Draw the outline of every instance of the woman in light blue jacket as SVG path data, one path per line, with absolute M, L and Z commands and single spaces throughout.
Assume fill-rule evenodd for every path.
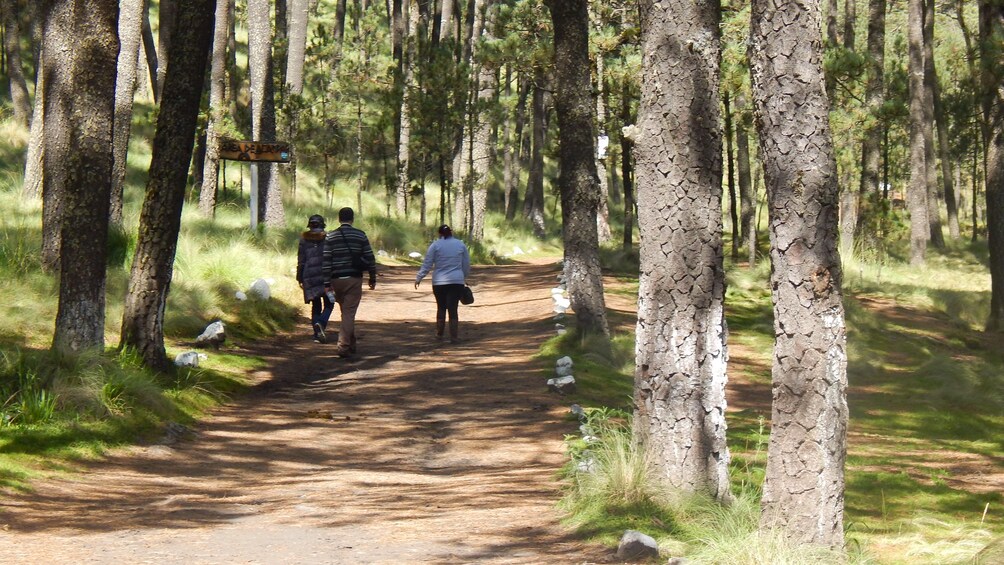
M 470 271 L 470 259 L 468 249 L 463 242 L 453 237 L 451 227 L 444 224 L 438 228 L 439 238 L 429 246 L 415 280 L 415 288 L 418 289 L 421 281 L 429 272 L 433 271 L 432 283 L 437 305 L 436 334 L 438 339 L 443 339 L 446 323 L 446 314 L 449 313 L 449 334 L 451 343 L 457 343 L 459 330 L 458 305 Z

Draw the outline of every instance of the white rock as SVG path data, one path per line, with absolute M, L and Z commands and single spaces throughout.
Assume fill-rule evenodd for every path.
M 616 554 L 618 558 L 632 561 L 641 560 L 658 557 L 658 545 L 652 537 L 638 531 L 632 530 L 626 530 L 621 539 Z
M 571 370 L 573 366 L 573 361 L 570 356 L 565 356 L 558 359 L 555 365 L 558 376 L 565 376 L 571 374 Z
M 572 404 L 569 409 L 570 413 L 574 415 L 577 418 L 581 420 L 585 418 L 585 413 L 583 409 L 580 405 L 576 404 Z
M 378 250 L 377 255 L 381 257 L 389 257 L 389 256 L 388 252 L 383 249 L 379 249 L 381 250 Z
M 558 330 L 557 328 L 556 334 L 560 336 L 560 335 L 564 335 L 567 333 L 567 329 L 563 328 L 559 328 Z
M 517 246 L 514 246 L 512 253 L 512 255 L 522 255 L 526 253 L 519 247 Z
M 252 283 L 248 291 L 249 296 L 262 300 L 268 300 L 270 297 L 270 284 L 264 279 L 258 279 Z
M 557 392 L 561 394 L 570 394 L 576 392 L 576 386 L 574 377 L 570 375 L 556 378 L 548 379 L 547 384 L 548 388 L 553 392 Z
M 177 355 L 174 361 L 175 365 L 179 367 L 199 367 L 199 354 L 195 351 L 187 351 Z
M 243 291 L 237 291 L 235 294 L 235 298 L 239 301 L 246 301 L 248 297 L 247 296 Z
M 412 259 L 417 259 L 422 257 L 422 254 L 416 251 L 414 251 L 409 253 L 409 257 L 414 258 Z
M 554 295 L 554 300 L 555 308 L 568 309 L 571 305 L 570 299 L 560 296 Z
M 205 330 L 196 339 L 196 343 L 199 345 L 207 345 L 217 347 L 225 341 L 225 327 L 222 321 L 217 320 L 207 326 Z

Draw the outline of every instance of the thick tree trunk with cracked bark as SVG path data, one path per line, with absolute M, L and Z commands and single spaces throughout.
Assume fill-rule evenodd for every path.
M 171 367 L 164 346 L 163 326 L 166 304 L 172 278 L 186 185 L 187 170 L 191 157 L 198 113 L 205 77 L 205 69 L 213 31 L 213 16 L 216 0 L 186 0 L 179 3 L 177 35 L 171 45 L 170 61 L 165 78 L 146 195 L 141 213 L 139 235 L 123 314 L 121 346 L 135 349 L 149 368 L 163 371 Z
M 636 352 L 634 433 L 644 442 L 663 481 L 681 490 L 708 492 L 722 502 L 731 498 L 728 475 L 729 451 L 726 444 L 725 397 L 727 350 L 723 303 L 725 288 L 722 241 L 722 136 L 719 107 L 720 44 L 716 4 L 691 0 L 645 1 L 642 5 L 642 95 L 635 146 L 640 238 L 640 270 Z
M 927 145 L 925 135 L 927 114 L 924 78 L 925 71 L 923 38 L 924 0 L 908 0 L 908 27 L 910 126 L 910 173 L 906 199 L 911 225 L 910 234 L 911 246 L 910 263 L 915 266 L 923 265 L 926 260 L 926 248 L 931 235 L 929 220 L 927 160 L 926 155 Z
M 544 174 L 543 149 L 546 142 L 548 115 L 545 95 L 547 87 L 544 73 L 538 69 L 535 74 L 533 86 L 532 101 L 532 121 L 530 163 L 524 201 L 523 215 L 530 220 L 536 237 L 543 238 L 546 234 L 546 228 L 544 212 L 544 202 L 543 179 Z
M 989 239 L 991 283 L 991 304 L 986 330 L 998 332 L 1004 330 L 1004 73 L 999 64 L 1000 48 L 1004 43 L 1004 6 L 999 2 L 984 0 L 980 5 L 980 43 L 982 52 L 983 110 L 986 125 L 987 171 L 986 187 L 987 225 Z
M 51 43 L 46 45 L 45 114 L 45 191 L 53 187 L 50 183 L 63 182 L 58 194 L 61 201 L 59 217 L 59 300 L 52 346 L 58 352 L 76 352 L 104 347 L 105 300 L 109 201 L 111 186 L 112 154 L 108 151 L 113 135 L 116 60 L 118 55 L 117 21 L 119 8 L 117 0 L 71 0 L 49 8 L 46 28 L 47 36 L 50 31 L 49 18 L 58 18 L 57 41 L 76 47 L 59 57 L 52 57 Z M 56 169 L 63 169 L 61 174 L 50 174 Z
M 775 320 L 775 343 L 772 376 L 773 398 L 766 473 L 762 500 L 761 529 L 778 528 L 793 541 L 838 548 L 843 546 L 844 470 L 848 421 L 845 325 L 841 294 L 841 265 L 837 247 L 838 201 L 837 172 L 828 120 L 829 105 L 823 80 L 819 0 L 794 0 L 779 5 L 769 0 L 752 0 L 750 61 L 756 118 L 769 203 L 772 271 L 771 278 Z
M 410 191 L 411 147 L 411 127 L 413 108 L 413 96 L 412 91 L 415 85 L 415 68 L 418 63 L 418 50 L 419 38 L 418 34 L 420 13 L 417 0 L 408 0 L 410 7 L 408 11 L 409 17 L 406 35 L 403 39 L 405 46 L 404 50 L 402 94 L 400 113 L 400 132 L 398 146 L 396 184 L 396 211 L 399 218 L 405 218 L 407 214 L 408 195 Z
M 564 272 L 579 331 L 608 335 L 596 223 L 596 216 L 599 205 L 599 185 L 594 160 L 593 107 L 588 46 L 589 29 L 588 0 L 546 0 L 554 28 L 554 64 L 556 83 L 555 103 L 559 129 L 559 186 L 562 208 L 564 252 Z
M 276 141 L 276 125 L 273 74 L 272 35 L 268 0 L 248 0 L 249 68 L 250 72 L 253 136 L 255 141 L 270 142 Z M 273 163 L 258 163 L 259 201 L 250 203 L 258 206 L 267 225 L 271 227 L 281 227 L 285 224 L 283 204 L 277 166 Z

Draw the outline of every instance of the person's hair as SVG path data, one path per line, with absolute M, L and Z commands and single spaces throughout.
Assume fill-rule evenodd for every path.
M 340 209 L 338 214 L 338 218 L 340 222 L 352 222 L 354 219 L 354 210 L 350 207 L 345 207 Z
M 323 228 L 326 226 L 324 217 L 318 214 L 315 214 L 309 217 L 307 225 L 308 228 Z
M 445 238 L 449 238 L 452 237 L 452 230 L 449 225 L 443 224 L 437 230 L 440 235 Z

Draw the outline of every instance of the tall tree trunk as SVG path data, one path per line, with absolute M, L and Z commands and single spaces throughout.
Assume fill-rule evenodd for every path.
M 631 93 L 630 80 L 626 76 L 622 82 L 620 119 L 622 124 L 621 141 L 621 159 L 624 213 L 622 248 L 625 252 L 630 252 L 633 247 L 632 239 L 633 234 L 635 205 L 634 188 L 634 179 L 632 163 L 633 159 L 633 139 L 624 130 L 633 122 L 631 108 Z
M 760 525 L 764 529 L 777 528 L 793 541 L 839 548 L 843 546 L 844 469 L 848 420 L 845 325 L 841 294 L 841 266 L 837 248 L 838 198 L 837 172 L 828 119 L 829 103 L 825 93 L 820 32 L 820 7 L 817 0 L 795 0 L 781 4 L 766 0 L 752 0 L 751 16 L 750 66 L 756 116 L 769 205 L 775 338 L 772 378 L 773 402 Z
M 415 87 L 415 68 L 418 63 L 419 23 L 419 13 L 417 0 L 406 0 L 411 4 L 408 11 L 409 17 L 406 35 L 403 39 L 405 46 L 403 65 L 403 71 L 402 94 L 400 112 L 400 130 L 397 153 L 396 188 L 396 211 L 399 218 L 406 218 L 407 214 L 408 195 L 410 191 L 411 146 L 411 127 L 413 108 L 412 91 Z
M 209 49 L 213 32 L 216 0 L 180 0 L 177 15 L 177 32 L 171 46 L 170 62 L 165 79 L 153 148 L 149 179 L 140 219 L 139 234 L 126 297 L 121 333 L 121 347 L 131 347 L 138 352 L 147 367 L 165 372 L 170 366 L 164 347 L 163 321 L 172 278 L 186 185 L 187 167 L 191 157 Z
M 118 27 L 118 33 L 120 45 L 116 77 L 114 130 L 113 135 L 113 162 L 110 213 L 110 222 L 114 225 L 121 225 L 124 191 L 127 168 L 127 159 L 133 109 L 133 105 L 142 32 L 143 16 L 146 10 L 145 0 L 121 0 Z
M 719 106 L 719 68 L 720 62 L 719 15 L 716 3 L 690 0 L 647 0 L 642 3 L 642 94 L 636 143 L 640 240 L 640 265 L 634 401 L 634 433 L 645 445 L 662 480 L 678 489 L 711 493 L 719 501 L 731 500 L 728 472 L 730 457 L 726 442 L 725 395 L 727 354 L 724 309 L 725 278 L 722 242 L 722 137 Z
M 546 142 L 547 120 L 547 110 L 545 102 L 546 82 L 544 72 L 538 68 L 535 72 L 532 100 L 532 143 L 523 215 L 530 219 L 536 238 L 545 238 L 546 230 L 544 213 L 543 170 L 543 149 Z
M 850 51 L 854 51 L 855 47 L 856 8 L 857 3 L 856 0 L 845 0 L 844 38 L 844 48 Z
M 43 178 L 43 159 L 45 142 L 44 135 L 44 103 L 45 99 L 44 72 L 36 72 L 35 93 L 32 115 L 33 115 L 26 154 L 22 191 L 26 198 L 38 198 L 42 196 Z M 43 50 L 40 54 L 37 64 L 41 70 L 44 63 Z M 45 240 L 45 220 L 43 220 L 43 240 Z M 43 252 L 43 265 L 47 264 Z M 51 266 L 55 267 L 54 258 Z
M 200 212 L 207 217 L 215 215 L 217 185 L 218 184 L 220 133 L 223 118 L 227 111 L 227 105 L 225 100 L 228 35 L 231 24 L 229 3 L 225 0 L 218 0 L 216 5 L 210 76 L 209 114 L 206 133 L 207 147 L 199 204 Z
M 838 20 L 839 8 L 838 0 L 826 0 L 827 4 L 826 15 L 826 25 L 827 45 L 833 47 L 840 44 Z
M 157 93 L 157 99 L 161 101 L 166 72 L 169 62 L 170 48 L 176 28 L 178 5 L 179 0 L 159 0 L 158 35 L 158 48 L 157 79 L 155 86 Z
M 275 77 L 280 85 L 287 84 L 286 73 L 287 69 L 285 65 L 289 49 L 289 16 L 287 8 L 288 0 L 274 0 L 274 31 L 272 38 L 273 60 L 278 60 L 280 64 L 273 71 L 279 76 Z M 283 97 L 282 92 L 279 97 Z
M 597 215 L 597 232 L 600 243 L 608 243 L 612 238 L 609 217 L 609 194 L 608 177 L 606 164 L 607 154 L 606 145 L 600 146 L 600 139 L 609 140 L 606 129 L 606 121 L 605 78 L 604 54 L 602 50 L 598 50 L 596 57 L 596 67 L 597 71 L 596 84 L 596 122 L 598 126 L 597 149 L 595 157 L 597 174 L 599 181 L 599 209 Z
M 471 223 L 470 238 L 475 241 L 480 241 L 484 237 L 489 179 L 493 155 L 492 131 L 495 125 L 492 112 L 484 111 L 494 105 L 498 86 L 498 75 L 496 67 L 489 63 L 480 49 L 475 48 L 472 56 L 478 70 L 476 76 L 474 106 L 470 109 L 472 113 L 471 160 Z M 482 41 L 489 42 L 494 39 L 495 16 L 498 10 L 495 0 L 485 0 L 484 5 L 485 11 L 483 29 L 480 34 Z
M 879 171 L 881 154 L 880 150 L 881 134 L 885 127 L 881 120 L 880 112 L 884 102 L 884 67 L 886 0 L 869 0 L 869 12 L 867 42 L 868 57 L 867 62 L 866 105 L 868 112 L 868 124 L 863 133 L 862 146 L 860 188 L 859 203 L 869 194 L 880 195 Z M 859 204 L 859 226 L 866 218 L 865 207 Z
M 910 174 L 907 195 L 907 207 L 909 212 L 911 225 L 911 264 L 916 266 L 925 264 L 926 249 L 931 232 L 928 216 L 929 211 L 927 202 L 928 194 L 926 158 L 925 128 L 924 124 L 927 114 L 925 107 L 923 26 L 924 14 L 924 0 L 908 0 L 908 29 L 910 124 Z
M 503 172 L 504 210 L 507 221 L 511 221 L 515 216 L 515 206 L 518 199 L 518 172 L 516 168 L 518 158 L 519 136 L 522 132 L 522 124 L 513 124 L 522 118 L 520 104 L 525 105 L 525 97 L 521 100 L 518 100 L 513 111 L 507 111 L 504 120 L 502 149 L 503 155 Z M 512 99 L 512 64 L 507 64 L 505 69 L 504 92 L 506 99 Z M 523 93 L 522 84 L 517 87 L 517 98 Z
M 456 0 L 441 0 L 441 9 L 439 35 L 439 42 L 444 43 L 448 40 L 453 38 L 455 25 L 454 22 L 454 4 Z
M 58 192 L 62 202 L 59 218 L 59 298 L 52 348 L 60 352 L 78 352 L 91 349 L 104 350 L 105 300 L 109 201 L 111 186 L 112 154 L 108 151 L 113 135 L 116 60 L 118 55 L 117 21 L 119 9 L 118 0 L 67 0 L 58 7 L 49 6 L 45 35 L 54 32 L 63 47 L 73 45 L 75 49 L 55 57 L 48 43 L 46 47 L 45 114 L 45 190 L 52 188 L 50 182 L 65 182 Z M 59 20 L 54 30 L 49 25 L 52 17 Z M 61 175 L 51 174 L 55 168 L 63 168 Z
M 738 212 L 734 162 L 733 118 L 729 93 L 726 91 L 723 95 L 725 136 L 726 142 L 726 159 L 727 183 L 729 199 L 729 209 L 731 229 L 731 257 L 733 262 L 737 262 L 739 257 L 739 247 L 740 241 Z
M 556 83 L 555 105 L 559 129 L 559 185 L 562 207 L 564 254 L 564 270 L 571 302 L 580 332 L 609 335 L 605 308 L 596 221 L 600 195 L 594 157 L 593 107 L 588 43 L 589 33 L 588 0 L 544 0 L 550 12 L 554 31 L 554 64 Z
M 149 73 L 149 79 L 152 96 L 154 103 L 159 103 L 160 99 L 160 91 L 158 87 L 158 64 L 157 47 L 150 22 L 149 17 L 149 2 L 145 1 L 141 32 L 147 69 Z
M 252 135 L 256 141 L 271 142 L 276 141 L 275 101 L 273 79 L 272 34 L 268 0 L 248 0 L 249 69 L 251 77 Z M 271 163 L 258 163 L 259 202 L 253 202 L 263 213 L 265 224 L 271 227 L 284 227 L 285 221 L 277 166 Z
M 301 95 L 303 90 L 304 76 L 304 66 L 306 50 L 307 34 L 309 19 L 308 0 L 290 0 L 290 7 L 289 44 L 286 63 L 286 83 L 291 94 Z
M 933 47 L 934 37 L 934 5 L 933 0 L 924 0 L 924 27 L 923 32 L 924 54 L 924 113 L 925 169 L 928 194 L 927 203 L 931 237 L 930 241 L 933 246 L 942 250 L 945 246 L 940 213 L 937 177 L 937 152 L 934 127 L 936 123 L 934 94 L 936 78 Z
M 228 10 L 230 24 L 228 34 L 227 53 L 228 91 L 226 98 L 228 101 L 228 109 L 232 120 L 236 123 L 238 118 L 238 102 L 242 86 L 242 82 L 239 69 L 237 64 L 236 19 L 236 0 L 217 0 L 219 1 L 229 3 Z
M 17 0 L 1 0 L 0 5 L 4 30 L 3 47 L 7 62 L 7 70 L 14 121 L 25 126 L 29 126 L 32 118 L 32 105 L 24 75 L 20 51 L 20 30 L 17 6 Z
M 347 1 L 345 0 L 337 0 L 336 11 L 336 23 L 333 31 L 335 40 L 337 43 L 340 49 L 344 41 L 344 35 L 346 15 Z
M 987 229 L 989 238 L 991 282 L 991 304 L 986 329 L 990 331 L 999 332 L 1004 329 L 1004 74 L 1000 66 L 1001 47 L 1004 43 L 1004 4 L 993 0 L 981 0 L 979 9 L 980 17 L 981 74 L 983 91 L 982 96 L 983 114 L 988 136 L 985 140 L 987 165 L 986 174 Z
M 736 136 L 738 181 L 740 200 L 740 241 L 745 244 L 747 253 L 747 260 L 750 267 L 754 266 L 756 259 L 757 238 L 755 220 L 756 197 L 752 187 L 748 129 L 747 99 L 744 92 L 740 92 L 736 99 Z
M 42 181 L 42 266 L 45 271 L 56 272 L 60 266 L 60 231 L 66 192 L 71 181 L 67 164 L 74 152 L 71 94 L 74 88 L 73 79 L 74 51 L 63 48 L 75 41 L 72 3 L 67 2 L 46 4 L 44 11 L 44 43 L 41 55 L 42 66 L 38 83 L 42 88 L 40 97 L 44 105 L 41 114 L 35 119 L 42 128 L 42 140 L 38 153 L 41 165 L 35 178 Z

